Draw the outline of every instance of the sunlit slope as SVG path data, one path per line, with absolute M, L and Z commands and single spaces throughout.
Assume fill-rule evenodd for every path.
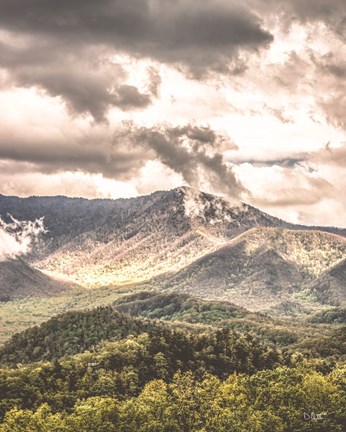
M 145 280 L 167 272 L 179 271 L 199 258 L 216 250 L 241 233 L 255 226 L 261 225 L 266 226 L 286 225 L 285 223 L 245 204 L 235 206 L 217 197 L 183 188 L 179 188 L 169 192 L 152 194 L 138 208 L 125 211 L 120 210 L 109 217 L 107 221 L 94 230 L 81 233 L 37 263 L 41 269 L 65 276 L 83 285 L 90 287 L 111 284 L 120 284 Z
M 282 302 L 288 301 L 293 294 L 303 297 L 312 296 L 304 287 L 345 258 L 345 243 L 344 230 L 296 226 L 282 221 L 246 204 L 229 202 L 221 198 L 185 187 L 169 191 L 159 191 L 147 196 L 129 199 L 109 200 L 89 200 L 58 197 L 20 199 L 0 196 L 0 212 L 3 216 L 8 212 L 18 219 L 33 219 L 44 216 L 44 222 L 48 231 L 30 256 L 26 257 L 34 266 L 50 275 L 68 279 L 89 288 L 137 283 L 155 278 L 173 278 L 171 285 L 215 298 L 224 298 L 233 301 L 234 296 L 248 297 L 248 302 L 258 304 L 257 293 L 275 293 L 275 301 L 271 303 L 272 295 L 263 297 L 263 301 L 269 301 L 267 307 L 276 307 L 280 295 Z M 198 270 L 198 275 L 191 276 L 189 266 Z
M 344 296 L 346 288 L 342 278 L 345 265 L 342 260 L 346 253 L 346 239 L 332 234 L 315 231 L 295 231 L 278 228 L 267 228 L 259 227 L 248 231 L 217 250 L 197 260 L 189 266 L 177 273 L 160 282 L 162 288 L 191 294 L 205 298 L 231 301 L 241 306 L 256 310 L 266 310 L 282 303 L 294 301 L 301 301 L 303 305 L 307 303 L 335 304 L 329 298 L 326 292 L 332 279 L 338 285 L 339 297 Z M 316 295 L 317 286 L 325 295 Z M 328 271 L 330 267 L 334 269 L 331 276 Z M 337 266 L 341 260 L 344 265 Z M 325 287 L 320 286 L 324 280 Z

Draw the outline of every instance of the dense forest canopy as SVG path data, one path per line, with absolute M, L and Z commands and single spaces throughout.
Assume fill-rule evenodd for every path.
M 3 367 L 0 371 L 1 417 L 0 432 L 120 432 L 226 432 L 233 431 L 238 432 L 344 431 L 346 423 L 346 368 L 342 363 L 329 359 L 308 359 L 298 350 L 284 350 L 264 344 L 246 332 L 239 333 L 227 328 L 175 326 L 166 321 L 132 317 L 109 307 L 104 307 L 82 312 L 71 312 L 52 319 L 46 323 L 17 335 L 1 349 L 0 357 Z M 147 294 L 142 294 L 138 305 L 136 296 L 116 303 L 123 306 L 129 302 L 144 311 Z M 197 303 L 184 297 L 179 305 L 183 308 Z M 160 296 L 155 305 L 157 314 L 159 304 L 165 308 L 165 300 Z M 211 306 L 201 304 L 200 313 Z M 177 313 L 178 305 L 171 311 Z

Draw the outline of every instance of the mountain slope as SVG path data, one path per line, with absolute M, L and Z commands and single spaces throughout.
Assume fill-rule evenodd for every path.
M 174 290 L 209 299 L 218 300 L 227 300 L 251 310 L 264 310 L 289 301 L 295 301 L 295 297 L 303 292 L 307 285 L 318 278 L 320 274 L 329 269 L 332 263 L 338 262 L 346 252 L 346 239 L 332 234 L 312 231 L 296 231 L 274 228 L 265 228 L 259 227 L 248 231 L 217 250 L 204 256 L 174 275 L 168 276 L 159 282 L 159 286 L 163 289 Z M 320 302 L 330 304 L 329 299 L 320 297 Z M 339 289 L 346 291 L 340 285 Z
M 346 258 L 327 270 L 318 278 L 311 283 L 308 287 L 312 294 L 316 296 L 321 302 L 326 303 L 337 306 L 339 306 L 346 303 Z
M 206 254 L 218 249 L 223 244 L 250 228 L 257 226 L 287 226 L 285 222 L 281 221 L 244 204 L 234 207 L 222 199 L 214 196 L 193 191 L 187 188 L 179 188 L 168 192 L 158 192 L 147 197 L 121 202 L 121 206 L 104 220 L 94 229 L 80 233 L 71 231 L 68 243 L 64 238 L 65 243 L 58 249 L 36 264 L 41 268 L 66 276 L 81 284 L 89 286 L 113 284 L 120 284 L 145 280 L 168 271 L 177 271 Z
M 278 363 L 283 363 L 283 358 L 279 349 L 262 344 L 248 334 L 243 335 L 226 329 L 212 329 L 202 332 L 180 328 L 176 329 L 164 322 L 152 322 L 148 320 L 137 319 L 118 313 L 110 308 L 99 308 L 96 310 L 65 314 L 15 336 L 0 350 L 0 365 L 14 366 L 18 363 L 27 363 L 49 359 L 57 359 L 65 356 L 68 349 L 75 353 L 82 352 L 87 348 L 92 349 L 78 358 L 85 365 L 84 374 L 92 361 L 103 369 L 128 372 L 127 366 L 140 367 L 140 373 L 145 377 L 147 368 L 155 368 L 162 358 L 167 356 L 166 366 L 174 372 L 187 369 L 193 364 L 202 371 L 219 370 L 222 376 L 226 377 L 236 370 L 243 372 L 269 368 Z M 92 347 L 91 341 L 83 339 L 84 326 L 88 334 L 92 336 L 95 344 L 102 342 Z M 99 329 L 99 335 L 94 322 L 103 324 L 105 328 Z M 67 361 L 74 362 L 73 358 Z M 107 343 L 107 339 L 113 340 Z
M 110 307 L 99 307 L 94 309 L 85 311 L 73 311 L 53 317 L 39 326 L 32 327 L 20 333 L 15 334 L 4 346 L 0 348 L 0 364 L 10 364 L 14 365 L 19 362 L 24 362 L 44 360 L 50 360 L 54 358 L 59 358 L 80 353 L 90 349 L 102 341 L 111 340 L 113 341 L 122 339 L 130 335 L 138 335 L 156 327 L 146 321 L 133 318 L 118 312 Z
M 344 343 L 345 337 L 344 326 L 331 325 L 327 327 L 324 322 L 324 315 L 318 314 L 308 321 L 298 322 L 276 319 L 257 313 L 252 313 L 231 303 L 206 301 L 179 294 L 170 294 L 141 292 L 118 299 L 113 306 L 102 307 L 81 311 L 71 311 L 54 317 L 38 326 L 34 326 L 14 335 L 0 349 L 0 365 L 14 366 L 18 363 L 26 363 L 56 359 L 85 352 L 93 358 L 95 351 L 103 350 L 106 341 L 118 341 L 129 338 L 127 345 L 130 350 L 133 343 L 133 338 L 145 334 L 160 343 L 161 338 L 173 333 L 190 333 L 190 341 L 198 335 L 218 332 L 221 339 L 232 330 L 247 340 L 261 341 L 260 346 L 285 347 L 286 351 L 306 350 L 306 347 L 314 341 L 316 352 L 322 349 L 324 358 L 330 355 L 344 356 L 346 345 L 337 347 L 337 340 Z M 178 346 L 169 337 L 166 342 L 174 349 L 179 349 L 181 341 L 177 340 Z M 324 342 L 333 345 L 333 350 L 328 355 L 328 350 L 322 346 Z M 208 357 L 209 348 L 205 352 Z M 335 315 L 335 311 L 330 312 Z
M 69 282 L 64 282 L 53 278 L 32 267 L 22 259 L 11 259 L 6 261 L 0 262 L 0 301 L 9 301 L 15 299 L 30 297 L 52 297 L 62 295 L 77 289 L 77 286 Z
M 209 298 L 230 300 L 246 306 L 269 302 L 266 307 L 276 307 L 279 303 L 288 304 L 293 293 L 300 293 L 303 286 L 311 283 L 346 256 L 345 237 L 327 232 L 331 230 L 343 235 L 346 231 L 329 228 L 317 229 L 292 225 L 245 204 L 235 206 L 221 198 L 184 187 L 168 191 L 154 193 L 148 196 L 129 199 L 111 200 L 95 200 L 73 199 L 61 197 L 20 199 L 0 196 L 0 214 L 12 213 L 17 219 L 33 219 L 44 216 L 48 231 L 40 245 L 28 258 L 35 267 L 87 287 L 122 285 L 160 278 L 165 279 L 164 288 L 171 286 Z

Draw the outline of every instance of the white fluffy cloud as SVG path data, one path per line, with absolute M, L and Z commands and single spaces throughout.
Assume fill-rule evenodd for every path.
M 7 223 L 0 218 L 0 262 L 12 258 L 27 254 L 31 251 L 33 243 L 35 242 L 42 233 L 46 232 L 44 227 L 43 218 L 32 221 L 19 221 L 10 216 L 11 221 Z

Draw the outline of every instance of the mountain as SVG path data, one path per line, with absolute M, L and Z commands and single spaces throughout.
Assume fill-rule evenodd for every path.
M 27 363 L 44 360 L 50 360 L 85 352 L 84 357 L 90 360 L 90 356 L 98 356 L 104 368 L 113 368 L 120 371 L 125 367 L 127 363 L 138 366 L 147 358 L 152 367 L 156 367 L 152 363 L 154 355 L 158 353 L 169 354 L 167 366 L 172 367 L 176 371 L 183 368 L 189 368 L 189 363 L 196 363 L 197 369 L 205 361 L 213 368 L 221 368 L 220 372 L 226 376 L 238 368 L 235 364 L 239 365 L 239 369 L 252 371 L 266 367 L 270 367 L 277 362 L 284 362 L 279 350 L 262 344 L 249 334 L 243 335 L 230 330 L 213 328 L 198 330 L 191 328 L 175 327 L 164 321 L 153 321 L 134 318 L 115 311 L 111 306 L 87 311 L 66 313 L 53 318 L 37 327 L 32 328 L 13 336 L 0 350 L 0 365 L 7 365 L 14 366 L 18 363 Z M 105 348 L 106 341 L 111 341 L 112 345 L 119 348 L 106 359 L 109 354 Z M 139 345 L 136 340 L 139 336 L 143 336 L 142 340 L 148 347 L 144 346 L 135 354 Z M 227 371 L 223 370 L 223 359 L 227 364 Z M 222 356 L 225 349 L 231 354 Z M 123 365 L 119 358 L 123 357 Z M 211 354 L 211 349 L 216 351 Z
M 204 256 L 180 271 L 160 281 L 161 289 L 170 290 L 186 293 L 204 298 L 216 300 L 227 300 L 251 310 L 267 310 L 282 303 L 293 302 L 300 298 L 315 294 L 316 287 L 320 287 L 321 293 L 327 290 L 321 286 L 323 280 L 328 286 L 333 282 L 335 287 L 329 289 L 338 290 L 338 297 L 345 300 L 344 266 L 344 261 L 331 270 L 333 278 L 328 278 L 325 274 L 333 263 L 338 263 L 346 253 L 346 238 L 337 235 L 316 231 L 289 230 L 280 228 L 270 228 L 258 227 L 247 231 L 216 251 Z M 321 294 L 317 299 L 323 304 L 333 304 L 326 291 L 325 297 Z
M 56 316 L 38 326 L 34 326 L 14 335 L 0 349 L 0 367 L 5 365 L 14 367 L 19 363 L 53 360 L 86 352 L 89 356 L 104 349 L 106 341 L 117 342 L 128 338 L 122 352 L 131 351 L 133 338 L 145 334 L 158 342 L 153 342 L 153 348 L 157 350 L 162 338 L 166 339 L 165 349 L 178 349 L 182 339 L 177 340 L 178 345 L 167 335 L 188 335 L 187 343 L 203 334 L 196 348 L 200 349 L 207 334 L 219 333 L 219 343 L 227 333 L 239 337 L 241 333 L 248 342 L 252 340 L 256 345 L 273 349 L 283 349 L 285 353 L 300 352 L 313 353 L 317 357 L 328 357 L 333 355 L 335 359 L 343 357 L 346 353 L 345 336 L 344 328 L 333 324 L 326 328 L 326 323 L 343 323 L 345 318 L 345 310 L 332 310 L 316 314 L 304 322 L 298 323 L 276 319 L 257 313 L 253 313 L 226 302 L 207 301 L 175 293 L 169 294 L 149 292 L 142 292 L 123 297 L 114 302 L 113 306 L 102 307 L 81 311 L 70 311 Z M 208 356 L 209 349 L 204 352 Z
M 34 268 L 21 259 L 10 259 L 6 261 L 0 262 L 0 301 L 11 301 L 9 300 L 31 297 L 53 297 L 77 291 L 77 286 L 70 282 L 64 282 L 49 276 Z
M 162 273 L 179 270 L 205 254 L 215 250 L 230 239 L 255 226 L 289 226 L 285 222 L 261 212 L 253 207 L 244 204 L 233 206 L 221 198 L 183 187 L 167 192 L 157 192 L 148 196 L 124 200 L 87 200 L 58 197 L 48 198 L 29 198 L 25 199 L 0 197 L 0 212 L 3 216 L 8 213 L 19 219 L 33 219 L 44 216 L 45 225 L 49 231 L 31 259 L 39 268 L 70 278 L 76 282 L 88 286 L 97 286 L 109 284 L 120 284 L 148 279 Z
M 346 325 L 346 308 L 342 308 L 338 307 L 337 308 L 329 309 L 325 311 L 319 312 L 308 318 L 309 322 L 313 323 L 334 324 L 342 324 Z
M 0 196 L 0 213 L 4 218 L 8 212 L 19 220 L 43 217 L 47 232 L 27 260 L 38 269 L 89 288 L 108 286 L 134 285 L 148 280 L 158 290 L 177 291 L 213 300 L 226 300 L 253 310 L 280 310 L 290 304 L 289 309 L 298 311 L 324 304 L 336 304 L 344 301 L 345 290 L 342 268 L 337 276 L 328 273 L 346 257 L 346 229 L 307 227 L 290 224 L 243 203 L 235 205 L 221 198 L 185 187 L 169 191 L 159 191 L 147 196 L 129 199 L 109 200 L 87 200 L 79 198 L 51 197 L 33 197 L 24 199 Z M 334 293 L 331 299 L 326 292 Z

